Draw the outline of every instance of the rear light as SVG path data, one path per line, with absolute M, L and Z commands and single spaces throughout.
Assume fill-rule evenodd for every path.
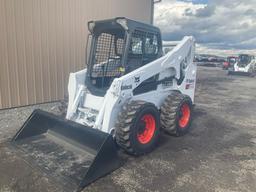
M 127 20 L 124 18 L 118 18 L 117 17 L 116 22 L 122 26 L 125 30 L 128 30 Z

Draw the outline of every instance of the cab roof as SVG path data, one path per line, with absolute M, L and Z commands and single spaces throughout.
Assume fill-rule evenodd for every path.
M 135 29 L 139 30 L 152 32 L 161 34 L 160 33 L 160 29 L 150 24 L 148 24 L 133 20 L 123 17 L 118 17 L 114 18 L 105 20 L 91 21 L 88 22 L 88 27 L 89 31 L 93 34 L 97 34 L 103 32 L 109 32 L 119 30 L 131 32 L 135 30 Z M 90 27 L 91 24 L 94 27 Z

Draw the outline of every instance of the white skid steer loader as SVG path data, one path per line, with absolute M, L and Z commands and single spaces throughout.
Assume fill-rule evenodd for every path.
M 153 150 L 159 137 L 160 128 L 167 133 L 177 136 L 184 135 L 189 129 L 191 122 L 196 80 L 196 66 L 193 62 L 195 47 L 195 41 L 193 37 L 185 37 L 169 52 L 163 56 L 160 30 L 153 26 L 124 18 L 117 18 L 108 20 L 88 22 L 88 27 L 91 34 L 88 40 L 90 47 L 87 68 L 81 71 L 70 74 L 68 88 L 69 100 L 66 119 L 36 109 L 12 140 L 12 145 L 24 152 L 25 159 L 28 155 L 38 165 L 42 167 L 66 187 L 74 186 L 78 192 L 98 178 L 116 169 L 121 165 L 117 153 L 117 146 L 132 155 L 142 155 Z
M 229 66 L 228 71 L 228 75 L 237 75 L 250 76 L 254 77 L 256 74 L 256 61 L 255 56 L 250 55 L 246 54 L 240 54 L 237 61 L 233 65 Z

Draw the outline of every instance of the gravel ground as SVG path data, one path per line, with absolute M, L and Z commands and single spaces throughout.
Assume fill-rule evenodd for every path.
M 156 150 L 149 154 L 138 158 L 127 156 L 124 166 L 103 178 L 98 180 L 83 190 L 85 192 L 100 192 L 104 191 L 111 192 L 135 192 L 140 191 L 153 192 L 158 191 L 183 192 L 254 192 L 256 188 L 256 78 L 233 76 L 227 76 L 224 70 L 217 68 L 198 67 L 198 79 L 196 91 L 196 105 L 190 133 L 185 136 L 178 138 L 162 135 L 158 146 Z M 15 133 L 34 108 L 41 108 L 58 114 L 57 107 L 60 103 L 53 103 L 29 107 L 0 111 L 0 141 L 2 146 L 0 149 L 0 192 L 20 192 L 45 191 L 50 192 L 63 190 L 60 185 L 53 182 L 45 174 L 33 169 L 32 169 L 11 150 L 5 146 L 5 142 Z
M 30 106 L 15 108 L 4 110 L 0 110 L 0 143 L 2 143 L 5 141 L 10 140 L 13 136 L 18 130 L 33 111 L 33 110 L 37 109 L 41 109 L 56 114 L 60 114 L 59 109 L 60 104 L 59 102 L 55 102 L 53 103 L 48 103 Z

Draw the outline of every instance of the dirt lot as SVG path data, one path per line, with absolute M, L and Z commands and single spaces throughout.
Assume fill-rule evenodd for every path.
M 163 135 L 157 149 L 152 153 L 142 157 L 136 158 L 127 156 L 125 165 L 114 172 L 90 185 L 83 191 L 90 192 L 114 191 L 119 192 L 147 191 L 198 192 L 212 191 L 219 192 L 255 192 L 256 186 L 256 79 L 248 77 L 226 76 L 225 72 L 217 68 L 213 68 L 199 67 L 196 95 L 196 104 L 192 128 L 189 134 L 183 137 L 177 138 Z M 42 173 L 31 169 L 23 160 L 13 156 L 13 151 L 7 150 L 5 144 L 12 136 L 31 112 L 37 106 L 0 111 L 0 140 L 1 144 L 0 153 L 0 192 L 6 192 L 63 191 L 63 189 Z M 57 113 L 57 109 L 58 103 L 40 105 L 39 107 L 45 110 Z

